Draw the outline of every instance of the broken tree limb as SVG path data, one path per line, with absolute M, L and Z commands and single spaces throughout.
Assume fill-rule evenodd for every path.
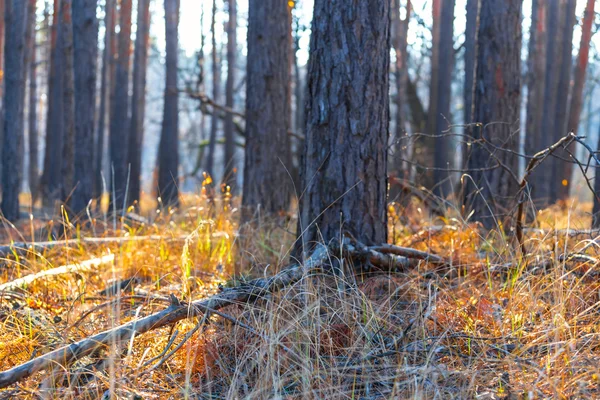
M 203 300 L 198 300 L 188 304 L 174 302 L 167 308 L 161 311 L 81 340 L 75 343 L 57 349 L 0 373 L 0 388 L 4 388 L 30 376 L 36 372 L 60 365 L 67 365 L 80 358 L 90 354 L 101 347 L 114 343 L 126 343 L 138 334 L 142 334 L 148 331 L 173 324 L 183 319 L 192 317 L 211 310 L 217 310 L 229 305 L 248 301 L 265 294 L 275 292 L 300 280 L 306 271 L 314 271 L 329 260 L 329 249 L 321 244 L 303 264 L 293 264 L 274 276 L 267 278 L 259 278 L 235 288 L 225 289 L 220 293 Z
M 383 245 L 370 247 L 369 249 L 384 254 L 392 254 L 410 259 L 415 259 L 422 260 L 436 264 L 447 264 L 446 260 L 440 256 L 411 248 L 402 247 L 394 245 L 388 244 Z
M 111 254 L 95 258 L 72 264 L 64 265 L 58 267 L 32 274 L 27 275 L 23 277 L 0 285 L 0 293 L 6 291 L 26 287 L 35 281 L 44 278 L 70 273 L 88 271 L 97 266 L 114 263 L 115 258 L 114 254 Z

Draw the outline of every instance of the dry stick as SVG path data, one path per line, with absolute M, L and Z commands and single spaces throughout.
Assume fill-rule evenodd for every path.
M 294 264 L 272 277 L 256 279 L 241 286 L 227 290 L 203 300 L 198 300 L 188 305 L 174 303 L 166 309 L 148 316 L 100 333 L 67 346 L 62 347 L 0 373 L 0 388 L 4 388 L 30 376 L 36 372 L 59 365 L 67 365 L 80 358 L 90 354 L 99 348 L 114 343 L 120 343 L 128 341 L 137 334 L 142 334 L 151 330 L 173 324 L 183 319 L 198 315 L 198 311 L 206 312 L 212 309 L 216 310 L 240 302 L 245 302 L 269 292 L 275 292 L 301 279 L 305 268 L 310 271 L 318 268 L 329 259 L 328 248 L 320 244 L 310 258 L 305 262 L 305 266 Z
M 33 282 L 42 278 L 77 272 L 88 271 L 95 267 L 102 265 L 113 263 L 115 259 L 114 253 L 104 256 L 95 258 L 72 264 L 65 265 L 36 273 L 27 275 L 23 277 L 0 285 L 0 292 L 6 291 L 18 288 L 23 288 L 29 285 Z
M 528 183 L 527 179 L 535 167 L 545 160 L 549 156 L 561 146 L 567 147 L 570 143 L 576 139 L 576 135 L 571 132 L 562 138 L 551 146 L 535 154 L 528 164 L 524 175 L 521 181 L 519 191 L 523 197 L 519 201 L 517 213 L 516 229 L 515 233 L 523 258 L 527 253 L 523 238 L 523 223 L 525 199 L 523 194 L 524 190 Z
M 394 245 L 388 244 L 377 246 L 368 247 L 369 249 L 385 254 L 393 254 L 399 256 L 405 257 L 411 259 L 415 259 L 424 260 L 432 263 L 439 264 L 447 264 L 446 260 L 440 256 L 411 248 L 402 247 Z

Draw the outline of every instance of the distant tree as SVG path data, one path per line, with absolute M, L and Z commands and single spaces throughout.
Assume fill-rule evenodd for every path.
M 561 7 L 561 21 L 560 30 L 558 36 L 560 52 L 558 55 L 560 68 L 556 98 L 555 123 L 553 127 L 553 142 L 559 141 L 558 140 L 568 134 L 568 121 L 569 105 L 568 100 L 571 87 L 571 72 L 573 61 L 572 53 L 573 31 L 576 20 L 575 10 L 576 6 L 576 0 L 563 0 Z M 551 194 L 550 201 L 554 202 L 559 199 L 565 200 L 569 194 L 569 188 L 568 183 L 570 179 L 563 178 L 563 166 L 565 162 L 552 158 L 553 173 L 551 184 Z M 568 159 L 570 155 L 565 151 L 561 149 L 557 152 L 557 156 Z
M 467 205 L 473 210 L 475 219 L 482 222 L 488 229 L 495 226 L 496 218 L 500 219 L 509 211 L 518 188 L 516 173 L 518 169 L 518 161 L 515 154 L 518 150 L 519 138 L 520 86 L 521 16 L 522 0 L 485 0 L 480 5 L 477 45 L 473 119 L 481 124 L 481 129 L 475 129 L 476 139 L 486 138 L 485 142 L 476 142 L 471 152 L 468 166 L 472 178 L 465 181 L 469 182 L 467 194 Z M 494 147 L 487 146 L 486 142 L 491 143 Z M 502 151 L 493 151 L 500 147 Z
M 28 22 L 26 40 L 27 38 L 27 59 L 26 63 L 27 70 L 26 72 L 29 76 L 29 91 L 28 114 L 28 130 L 29 152 L 29 168 L 28 175 L 32 206 L 37 198 L 38 182 L 39 178 L 38 149 L 37 96 L 37 72 L 36 21 L 36 0 L 28 0 Z
M 137 21 L 137 28 L 134 54 L 133 79 L 133 89 L 131 101 L 131 125 L 128 150 L 129 154 L 128 158 L 131 169 L 129 186 L 130 190 L 129 201 L 134 202 L 140 200 L 141 184 L 141 159 L 143 139 L 145 111 L 146 97 L 146 76 L 148 57 L 148 53 L 150 22 L 150 0 L 138 0 Z
M 164 106 L 162 127 L 159 151 L 159 164 L 158 191 L 164 204 L 171 205 L 177 205 L 179 192 L 178 186 L 179 150 L 179 139 L 178 102 L 179 96 L 177 83 L 178 61 L 178 48 L 179 0 L 165 0 L 164 4 L 165 8 L 166 65 L 166 82 L 164 98 Z
M 473 111 L 473 99 L 475 68 L 476 38 L 477 34 L 477 27 L 479 7 L 479 0 L 467 0 L 466 7 L 466 14 L 465 37 L 464 45 L 465 49 L 464 56 L 465 73 L 463 91 L 463 122 L 465 125 L 463 132 L 465 136 L 462 148 L 462 163 L 461 167 L 465 167 L 467 163 L 469 149 L 467 146 L 469 139 L 467 138 L 473 134 L 473 125 L 468 125 L 474 122 L 472 117 Z
M 111 192 L 111 202 L 115 210 L 126 206 L 125 202 L 129 171 L 127 163 L 128 149 L 128 137 L 129 127 L 127 123 L 129 110 L 129 82 L 131 35 L 132 0 L 121 0 L 118 42 L 118 58 L 116 64 L 113 91 L 113 98 L 111 102 L 110 127 L 110 159 L 112 187 Z
M 114 76 L 111 72 L 113 70 L 114 62 L 113 57 L 116 40 L 115 39 L 116 9 L 116 0 L 106 0 L 104 23 L 105 27 L 104 46 L 102 60 L 102 64 L 100 90 L 100 102 L 98 116 L 98 123 L 95 136 L 94 159 L 94 167 L 95 171 L 94 184 L 94 197 L 99 199 L 102 193 L 103 185 L 103 175 L 102 177 L 103 165 L 104 147 L 106 132 L 106 122 L 110 108 L 109 100 L 112 96 L 111 83 Z
M 542 139 L 541 132 L 543 105 L 545 94 L 546 54 L 546 14 L 547 6 L 545 0 L 532 0 L 532 20 L 529 40 L 527 68 L 527 106 L 525 148 L 525 154 L 532 155 L 541 150 Z M 540 169 L 537 169 L 533 171 L 535 177 Z M 535 182 L 536 178 L 530 179 Z
M 237 7 L 236 0 L 228 0 L 228 20 L 226 28 L 227 32 L 227 75 L 225 93 L 225 104 L 230 109 L 234 109 L 234 88 L 236 77 L 237 49 Z M 234 172 L 236 164 L 235 155 L 235 141 L 233 117 L 233 113 L 225 112 L 224 129 L 225 146 L 224 157 L 224 168 L 223 183 L 231 186 L 234 181 Z
M 60 0 L 60 27 L 62 34 L 62 50 L 63 54 L 62 58 L 63 90 L 62 98 L 63 104 L 63 144 L 61 173 L 62 177 L 62 182 L 61 186 L 62 190 L 61 201 L 66 201 L 71 195 L 74 187 L 75 127 L 75 103 L 74 72 L 73 41 L 72 4 L 72 0 Z
M 20 143 L 23 139 L 24 114 L 23 110 L 25 91 L 25 77 L 24 68 L 26 47 L 25 38 L 25 32 L 27 24 L 27 2 L 20 0 L 7 0 L 5 4 L 5 14 L 6 38 L 4 58 L 5 59 L 4 78 L 5 87 L 4 92 L 4 127 L 2 169 L 2 195 L 1 210 L 4 217 L 10 221 L 16 221 L 19 216 L 19 197 L 21 178 L 21 155 L 19 151 Z
M 74 187 L 70 205 L 73 212 L 78 215 L 83 212 L 93 197 L 94 175 L 93 155 L 94 149 L 94 134 L 96 87 L 96 78 L 98 51 L 98 23 L 96 15 L 97 0 L 76 0 L 73 4 L 73 54 L 77 61 L 74 71 L 75 105 L 75 162 Z
M 215 27 L 216 23 L 217 5 L 217 0 L 213 0 L 212 7 L 211 26 L 210 24 L 212 53 L 211 57 L 212 63 L 212 93 L 213 101 L 217 103 L 220 101 L 221 69 L 221 65 L 219 53 L 217 46 L 217 35 Z M 214 163 L 217 137 L 219 122 L 219 117 L 217 116 L 215 111 L 211 118 L 211 123 L 209 141 L 209 145 L 206 164 L 206 170 L 211 177 L 215 180 L 214 171 Z
M 350 6 L 339 1 L 315 0 L 314 5 L 308 74 L 305 159 L 302 175 L 305 186 L 300 205 L 298 240 L 306 250 L 317 241 L 339 238 L 342 231 L 347 231 L 366 244 L 387 242 L 387 154 L 389 121 L 390 1 L 356 0 Z
M 589 51 L 592 33 L 592 28 L 594 17 L 594 12 L 595 0 L 587 0 L 585 12 L 582 24 L 582 34 L 577 61 L 575 68 L 574 83 L 571 96 L 571 102 L 569 108 L 569 114 L 566 130 L 578 134 L 579 123 L 583 100 L 583 90 L 586 77 L 586 73 L 589 57 Z M 560 199 L 568 197 L 572 181 L 573 163 L 563 162 L 561 174 L 558 178 L 562 183 L 563 190 L 559 195 Z M 569 150 L 573 155 L 575 151 L 574 146 L 570 146 Z
M 50 36 L 50 61 L 48 81 L 48 103 L 46 123 L 46 132 L 44 160 L 44 168 L 41 180 L 41 193 L 44 207 L 53 207 L 62 196 L 62 177 L 61 173 L 63 144 L 63 103 L 62 99 L 63 93 L 63 45 L 62 32 L 59 28 L 60 24 L 60 0 L 54 0 L 52 24 Z
M 291 80 L 290 10 L 287 3 L 279 0 L 250 0 L 248 22 L 248 44 L 246 86 L 246 104 L 245 157 L 242 219 L 248 222 L 251 218 L 259 205 L 266 215 L 288 210 L 291 192 L 288 172 L 291 167 L 291 159 L 288 134 L 291 118 L 291 88 L 289 84 Z
M 437 136 L 435 140 L 434 165 L 435 169 L 434 174 L 434 191 L 438 196 L 447 197 L 452 191 L 451 173 L 446 171 L 452 167 L 452 157 L 454 153 L 451 149 L 452 137 L 443 133 L 448 129 L 451 120 L 450 109 L 452 74 L 454 62 L 453 33 L 454 12 L 455 0 L 437 0 L 442 3 L 439 21 L 440 25 L 438 43 L 438 61 L 442 68 L 438 71 L 437 94 L 434 100 L 438 102 L 435 106 L 436 114 L 432 116 L 434 120 L 434 134 Z

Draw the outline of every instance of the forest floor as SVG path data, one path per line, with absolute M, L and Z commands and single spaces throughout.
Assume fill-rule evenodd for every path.
M 37 398 L 88 399 L 103 398 L 143 399 L 278 398 L 481 398 L 600 398 L 600 294 L 598 233 L 588 231 L 590 204 L 558 205 L 539 213 L 536 229 L 526 230 L 527 258 L 521 258 L 514 237 L 492 232 L 484 235 L 478 224 L 466 223 L 452 207 L 445 210 L 443 217 L 430 217 L 426 205 L 414 198 L 407 205 L 389 204 L 390 242 L 443 256 L 451 262 L 442 267 L 421 261 L 416 267 L 399 271 L 332 274 L 313 273 L 286 290 L 247 303 L 228 306 L 207 320 L 200 316 L 137 335 L 123 344 L 105 347 L 73 363 L 41 371 L 0 391 L 0 398 Z M 139 218 L 97 218 L 81 231 L 63 218 L 70 241 L 59 246 L 7 254 L 0 265 L 0 285 L 42 271 L 101 257 L 101 264 L 48 276 L 0 290 L 0 371 L 5 371 L 59 347 L 167 308 L 174 298 L 184 301 L 199 299 L 236 284 L 230 278 L 235 266 L 243 266 L 243 278 L 274 274 L 287 263 L 297 221 L 291 216 L 272 223 L 263 221 L 255 231 L 238 232 L 236 207 L 208 201 L 205 196 L 186 196 L 179 211 L 159 210 L 148 201 L 140 214 L 152 214 L 151 223 Z M 47 240 L 52 223 L 35 217 L 14 228 L 4 224 L 2 243 Z M 102 237 L 122 240 L 92 241 Z

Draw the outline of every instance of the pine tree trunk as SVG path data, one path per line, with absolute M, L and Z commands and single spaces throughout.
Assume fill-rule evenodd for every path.
M 98 24 L 96 14 L 97 0 L 76 0 L 73 4 L 73 53 L 77 63 L 74 71 L 75 101 L 75 186 L 71 199 L 71 207 L 73 212 L 78 215 L 85 211 L 88 204 L 93 197 L 94 166 L 89 160 L 93 160 L 94 142 L 94 133 L 97 61 L 98 55 Z
M 454 10 L 455 4 L 455 0 L 441 0 L 441 5 L 440 25 L 438 42 L 439 48 L 438 50 L 439 64 L 444 67 L 438 71 L 437 93 L 435 100 L 437 100 L 435 119 L 435 137 L 434 168 L 434 180 L 435 184 L 434 189 L 434 193 L 441 197 L 446 197 L 451 194 L 453 185 L 451 181 L 452 173 L 447 171 L 453 167 L 453 161 L 452 156 L 454 153 L 451 149 L 452 137 L 445 133 L 449 127 L 452 120 L 450 113 L 450 106 L 452 75 L 454 62 L 453 33 Z
M 568 101 L 571 85 L 571 72 L 573 61 L 572 55 L 573 31 L 576 20 L 575 12 L 576 4 L 576 0 L 565 0 L 565 4 L 562 7 L 561 20 L 562 18 L 559 36 L 561 53 L 559 54 L 560 66 L 555 116 L 554 133 L 553 143 L 568 134 L 568 121 L 569 105 Z M 553 170 L 551 195 L 550 199 L 552 203 L 559 199 L 564 200 L 568 197 L 569 191 L 568 180 L 563 178 L 563 169 L 566 162 L 559 159 L 553 159 Z M 566 151 L 559 149 L 555 154 L 562 159 L 569 159 L 570 155 Z
M 545 73 L 546 66 L 545 62 L 546 56 L 546 11 L 547 7 L 544 0 L 532 0 L 532 23 L 530 31 L 528 63 L 527 86 L 528 91 L 527 104 L 526 130 L 525 149 L 525 154 L 532 155 L 541 150 L 541 128 L 543 107 L 541 105 L 545 95 Z M 532 173 L 536 175 L 536 170 Z
M 141 189 L 141 159 L 143 139 L 146 97 L 146 76 L 148 56 L 149 35 L 150 23 L 150 0 L 138 0 L 137 23 L 137 29 L 134 54 L 133 81 L 133 89 L 131 101 L 132 114 L 131 115 L 131 129 L 129 139 L 128 157 L 131 168 L 129 189 L 130 187 L 130 193 L 129 198 L 131 202 L 139 202 Z
M 37 113 L 37 83 L 36 64 L 37 60 L 36 33 L 36 0 L 28 0 L 28 34 L 26 72 L 29 76 L 28 125 L 29 157 L 29 164 L 28 177 L 31 196 L 32 207 L 37 199 L 38 179 L 39 170 L 38 159 L 38 136 Z
M 520 84 L 521 18 L 522 0 L 486 0 L 481 3 L 477 41 L 477 46 L 473 119 L 481 123 L 482 127 L 474 130 L 478 135 L 476 139 L 484 138 L 494 146 L 502 148 L 507 151 L 494 151 L 495 147 L 487 146 L 485 142 L 474 144 L 469 160 L 469 169 L 473 184 L 468 185 L 467 204 L 474 212 L 473 218 L 481 222 L 488 228 L 496 227 L 496 221 L 509 216 L 518 188 L 518 178 L 516 174 L 519 159 L 511 151 L 518 152 L 519 138 Z
M 246 222 L 252 218 L 258 206 L 266 215 L 288 210 L 292 189 L 288 172 L 291 168 L 288 135 L 291 115 L 290 98 L 291 62 L 290 27 L 290 13 L 287 2 L 276 0 L 250 0 L 248 23 L 248 45 L 246 87 L 246 105 L 245 158 L 242 220 Z
M 178 134 L 179 129 L 178 112 L 178 92 L 177 88 L 178 56 L 178 46 L 179 0 L 165 0 L 165 26 L 166 48 L 166 80 L 162 129 L 159 150 L 159 164 L 158 191 L 164 205 L 176 206 L 178 202 L 178 187 L 179 149 L 178 145 L 179 141 Z
M 215 28 L 217 8 L 216 4 L 216 0 L 213 0 L 212 6 L 211 27 L 212 64 L 212 93 L 213 101 L 218 104 L 220 100 L 221 73 L 220 71 L 221 67 L 219 53 L 217 47 L 216 33 Z M 216 109 L 211 117 L 211 125 L 210 130 L 209 145 L 206 164 L 206 172 L 215 180 L 214 170 L 216 145 L 219 122 L 219 118 L 216 114 Z
M 472 117 L 473 115 L 473 99 L 474 87 L 475 65 L 476 43 L 479 7 L 479 0 L 467 0 L 466 9 L 465 44 L 464 62 L 465 68 L 465 74 L 463 92 L 464 99 L 463 110 L 463 117 L 465 126 L 463 132 L 464 135 L 462 147 L 462 159 L 461 168 L 466 167 L 468 158 L 469 148 L 467 144 L 474 133 L 472 123 L 475 122 Z
M 569 116 L 566 131 L 578 134 L 579 123 L 583 100 L 583 90 L 586 78 L 586 73 L 589 57 L 589 51 L 592 32 L 592 26 L 594 18 L 594 10 L 595 0 L 588 0 L 586 6 L 585 13 L 582 24 L 582 33 L 577 62 L 575 68 L 574 82 L 569 110 Z M 562 172 L 558 179 L 567 184 L 563 186 L 563 191 L 558 195 L 565 199 L 568 196 L 572 181 L 573 163 L 564 162 L 562 165 Z M 569 147 L 570 154 L 575 154 L 575 145 Z
M 112 183 L 111 194 L 111 209 L 119 210 L 126 207 L 126 189 L 128 182 L 128 174 L 129 170 L 127 162 L 129 138 L 128 114 L 129 110 L 129 81 L 131 34 L 132 0 L 122 0 L 120 10 L 120 30 L 118 38 L 118 59 L 115 65 L 115 75 L 113 91 L 114 95 L 111 103 L 110 126 L 110 140 L 111 179 Z
M 103 164 L 106 130 L 106 123 L 108 116 L 110 94 L 111 80 L 112 76 L 110 72 L 114 63 L 112 58 L 115 39 L 116 9 L 116 0 L 106 0 L 105 11 L 105 18 L 104 23 L 105 27 L 104 48 L 103 52 L 100 91 L 100 101 L 94 151 L 94 167 L 95 171 L 94 184 L 94 198 L 100 199 L 103 189 Z
M 63 190 L 61 200 L 64 201 L 71 195 L 74 188 L 75 126 L 75 104 L 73 44 L 72 0 L 61 0 L 60 29 L 62 30 L 63 40 L 62 46 L 64 64 L 62 69 L 63 77 L 63 128 L 64 126 L 63 139 L 62 166 L 61 173 L 63 181 L 61 186 Z
M 54 10 L 51 31 L 51 43 L 48 92 L 48 109 L 47 109 L 44 169 L 41 181 L 41 191 L 43 206 L 53 208 L 56 201 L 60 200 L 62 192 L 61 165 L 62 165 L 63 135 L 63 63 L 62 33 L 60 29 L 60 0 L 54 0 Z
M 236 36 L 237 26 L 237 0 L 228 0 L 229 7 L 228 12 L 229 17 L 226 29 L 227 37 L 227 75 L 225 96 L 226 106 L 230 109 L 234 109 L 234 88 L 236 77 L 237 55 L 237 40 Z M 226 113 L 224 123 L 224 136 L 225 140 L 224 153 L 224 167 L 223 182 L 230 187 L 235 183 L 235 172 L 236 168 L 235 151 L 235 142 L 233 116 L 231 113 Z
M 20 0 L 7 0 L 5 4 L 5 14 L 6 38 L 4 58 L 5 58 L 4 78 L 5 82 L 4 99 L 4 129 L 2 167 L 2 195 L 1 210 L 4 218 L 10 221 L 16 221 L 19 216 L 19 197 L 21 178 L 21 155 L 18 150 L 23 139 L 24 114 L 23 109 L 25 93 L 25 77 L 24 68 L 26 47 L 25 38 L 25 32 L 27 24 L 27 2 Z
M 366 244 L 387 242 L 387 154 L 389 121 L 390 1 L 356 0 L 350 8 L 342 0 L 316 0 L 314 6 L 308 75 L 305 159 L 302 175 L 305 191 L 300 203 L 298 242 L 306 251 L 317 241 L 329 241 L 340 236 L 343 231 L 347 231 Z

